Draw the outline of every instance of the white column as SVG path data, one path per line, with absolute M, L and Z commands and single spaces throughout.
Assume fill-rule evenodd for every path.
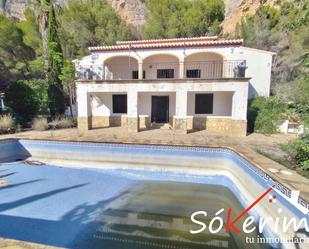
M 137 93 L 136 89 L 129 89 L 127 95 L 127 127 L 129 132 L 138 132 L 139 125 L 138 116 L 138 91 Z
M 90 104 L 91 99 L 87 90 L 86 87 L 81 84 L 77 84 L 77 96 L 78 116 L 78 129 L 81 130 L 87 130 L 91 129 L 91 102 Z
M 183 90 L 177 90 L 176 93 L 176 117 L 181 118 L 186 118 L 187 114 L 187 95 L 188 95 L 187 91 Z
M 138 78 L 139 80 L 143 79 L 143 63 L 142 62 L 138 62 Z
M 180 133 L 187 133 L 187 91 L 181 89 L 176 91 L 176 114 L 174 117 L 173 124 L 175 131 L 176 131 Z
M 103 61 L 102 65 L 102 69 L 101 78 L 102 80 L 106 80 L 105 75 L 105 69 L 106 71 L 105 66 L 105 62 Z
M 184 77 L 185 66 L 184 61 L 180 61 L 179 64 L 179 79 L 183 79 Z
M 232 118 L 235 119 L 242 120 L 246 120 L 247 118 L 247 111 L 248 93 L 248 88 L 244 86 L 245 87 L 241 87 L 236 90 L 233 95 L 232 106 Z

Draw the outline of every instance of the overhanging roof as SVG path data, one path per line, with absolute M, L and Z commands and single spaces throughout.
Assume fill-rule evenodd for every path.
M 222 46 L 243 45 L 243 39 L 229 39 L 219 38 L 216 36 L 202 36 L 204 37 L 180 38 L 167 39 L 149 40 L 127 41 L 120 41 L 116 42 L 116 45 L 110 46 L 103 46 L 89 47 L 90 52 L 101 51 L 127 50 L 145 49 L 166 48 L 189 47 L 197 47 L 218 46 Z

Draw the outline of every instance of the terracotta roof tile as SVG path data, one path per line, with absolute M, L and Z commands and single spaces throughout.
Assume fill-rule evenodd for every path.
M 109 46 L 105 46 L 89 47 L 89 51 L 106 51 L 121 50 L 140 49 L 163 48 L 186 47 L 199 47 L 203 46 L 238 45 L 242 45 L 244 39 L 224 39 L 215 37 L 209 38 L 211 37 L 196 37 L 194 38 L 183 38 L 171 39 L 151 40 L 129 41 L 127 42 L 123 41 L 117 42 L 117 45 Z

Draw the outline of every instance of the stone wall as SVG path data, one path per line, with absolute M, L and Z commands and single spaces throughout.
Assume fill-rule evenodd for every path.
M 174 128 L 175 132 L 183 133 L 184 134 L 191 130 L 206 130 L 210 132 L 218 133 L 223 135 L 236 136 L 240 137 L 242 136 L 246 136 L 247 124 L 246 120 L 237 120 L 229 118 L 211 117 L 194 117 L 182 118 L 170 117 L 170 125 Z M 140 130 L 147 129 L 151 128 L 151 121 L 149 116 L 140 116 L 139 118 L 127 117 L 125 114 L 120 116 L 96 116 L 87 118 L 83 117 L 78 117 L 78 126 L 79 130 L 87 130 L 95 128 L 114 127 L 127 127 L 129 131 L 136 132 Z
M 244 120 L 237 120 L 228 118 L 212 117 L 191 117 L 187 119 L 187 129 L 190 130 L 206 130 L 211 132 L 218 133 L 226 135 L 239 136 L 246 136 L 247 124 L 248 123 Z

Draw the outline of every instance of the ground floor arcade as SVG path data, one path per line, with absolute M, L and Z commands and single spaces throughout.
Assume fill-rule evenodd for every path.
M 78 126 L 80 130 L 86 130 L 105 127 L 116 126 L 120 126 L 127 127 L 130 132 L 137 132 L 141 130 L 150 129 L 166 124 L 172 129 L 180 133 L 186 133 L 190 130 L 207 130 L 227 134 L 232 134 L 236 136 L 244 136 L 246 133 L 246 121 L 248 90 L 248 82 L 242 79 L 237 81 L 225 81 L 219 80 L 191 82 L 185 81 L 157 82 L 153 81 L 131 82 L 108 82 L 97 84 L 94 82 L 81 82 L 77 84 L 78 118 Z

